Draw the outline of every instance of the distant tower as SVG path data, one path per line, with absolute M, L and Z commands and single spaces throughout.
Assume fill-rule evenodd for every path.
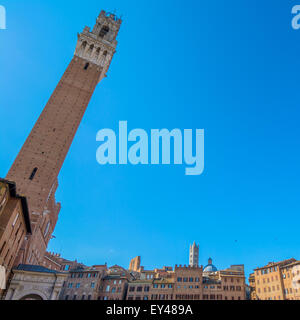
M 136 257 L 130 261 L 129 270 L 129 271 L 133 271 L 138 272 L 140 269 L 141 262 L 141 258 L 142 257 L 138 256 Z
M 7 179 L 16 182 L 18 194 L 27 196 L 33 232 L 32 236 L 24 241 L 23 246 L 15 263 L 40 264 L 43 260 L 46 249 L 57 221 L 60 208 L 60 204 L 55 202 L 55 194 L 58 184 L 57 178 L 81 121 L 97 84 L 105 77 L 116 49 L 117 43 L 116 39 L 122 21 L 113 14 L 108 14 L 102 10 L 92 31 L 87 26 L 79 36 L 74 56 L 23 146 L 7 175 Z
M 199 245 L 196 244 L 194 240 L 194 242 L 191 246 L 190 244 L 189 261 L 189 265 L 194 267 L 198 267 L 199 263 Z

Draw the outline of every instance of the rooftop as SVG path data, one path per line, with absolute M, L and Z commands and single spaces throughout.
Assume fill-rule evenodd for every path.
M 270 262 L 266 265 L 262 267 L 259 267 L 253 270 L 259 270 L 271 267 L 278 266 L 288 265 L 293 263 L 296 262 L 296 259 L 292 258 L 290 259 L 289 259 L 277 262 Z

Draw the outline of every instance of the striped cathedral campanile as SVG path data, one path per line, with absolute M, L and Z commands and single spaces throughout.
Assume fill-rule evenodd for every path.
M 101 11 L 92 32 L 89 27 L 85 27 L 82 33 L 78 35 L 78 41 L 74 56 L 23 146 L 7 175 L 7 179 L 16 182 L 18 193 L 27 197 L 28 201 L 33 232 L 29 238 L 25 238 L 24 243 L 15 261 L 15 265 L 19 263 L 36 264 L 41 264 L 49 241 L 56 224 L 61 205 L 55 201 L 55 194 L 58 184 L 57 178 L 66 156 L 97 84 L 105 77 L 116 49 L 117 44 L 116 40 L 122 21 L 112 14 Z

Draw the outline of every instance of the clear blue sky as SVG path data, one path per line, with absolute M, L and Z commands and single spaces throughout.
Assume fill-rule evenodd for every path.
M 119 36 L 119 45 L 107 78 L 97 87 L 60 174 L 57 198 L 63 206 L 50 248 L 69 259 L 77 259 L 88 265 L 105 263 L 128 266 L 130 258 L 140 255 L 146 268 L 188 263 L 188 245 L 195 240 L 200 244 L 200 263 L 205 265 L 210 255 L 219 269 L 234 264 L 245 264 L 247 272 L 270 261 L 292 257 L 300 258 L 299 217 L 300 142 L 299 109 L 300 31 L 291 29 L 291 8 L 297 1 L 189 1 L 163 0 L 141 1 L 105 0 L 67 1 L 1 0 L 7 11 L 7 31 L 0 30 L 0 105 L 0 176 L 4 177 L 72 57 L 77 40 L 76 35 L 85 25 L 92 26 L 101 9 L 114 10 L 123 15 L 123 23 Z M 127 120 L 129 128 L 158 129 L 164 128 L 205 129 L 205 173 L 200 176 L 185 176 L 182 166 L 100 166 L 96 161 L 96 132 L 103 128 L 117 129 L 119 120 Z

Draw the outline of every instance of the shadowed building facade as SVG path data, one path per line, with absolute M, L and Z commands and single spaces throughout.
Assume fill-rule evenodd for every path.
M 19 251 L 22 244 L 23 239 L 31 233 L 31 229 L 28 208 L 26 198 L 16 194 L 16 184 L 12 182 L 0 179 L 0 298 L 5 291 L 11 271 L 14 265 L 15 253 Z
M 55 199 L 55 193 L 58 186 L 57 178 L 81 121 L 97 84 L 105 77 L 116 49 L 117 43 L 116 38 L 122 21 L 114 15 L 102 11 L 99 16 L 93 29 L 85 27 L 82 33 L 78 35 L 78 40 L 74 56 L 33 128 L 7 175 L 7 179 L 17 182 L 17 193 L 27 197 L 33 234 L 24 241 L 15 263 L 23 263 L 35 265 L 42 264 L 48 243 L 51 237 L 57 221 L 61 206 Z

